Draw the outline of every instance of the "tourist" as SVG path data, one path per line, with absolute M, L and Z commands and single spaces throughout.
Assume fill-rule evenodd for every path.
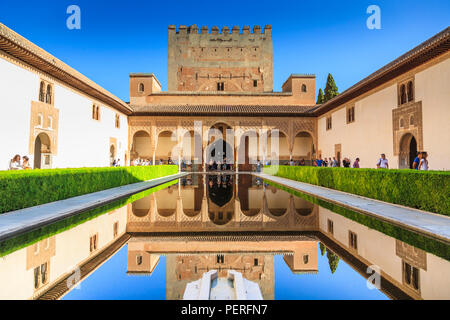
M 353 168 L 360 168 L 359 161 L 360 163 L 360 159 L 358 158 L 356 158 L 355 162 L 353 164 Z
M 333 157 L 332 167 L 337 167 L 338 165 L 338 163 L 335 157 Z
M 163 165 L 163 159 L 160 159 L 159 161 L 159 165 Z
M 20 161 L 21 158 L 20 155 L 16 155 L 10 160 L 9 165 L 9 170 L 21 170 L 22 168 Z
M 422 152 L 419 151 L 417 154 L 416 158 L 414 160 L 412 165 L 412 169 L 419 170 L 419 166 L 422 158 Z
M 376 163 L 378 169 L 389 169 L 388 161 L 385 155 L 386 154 L 381 154 L 381 158 L 378 160 L 377 165 Z
M 299 164 L 301 166 L 305 166 L 305 160 L 303 159 L 302 158 Z
M 323 161 L 321 157 L 320 158 L 316 160 L 316 166 L 318 167 L 322 167 Z
M 343 161 L 343 167 L 347 168 L 351 168 L 350 167 L 351 162 L 349 158 L 344 158 Z
M 326 156 L 323 161 L 323 167 L 328 167 L 328 159 L 327 161 Z
M 256 166 L 256 171 L 259 172 L 261 172 L 261 163 L 259 159 Z
M 422 152 L 421 157 L 420 163 L 419 166 L 419 170 L 427 171 L 429 169 L 428 167 L 427 152 Z
M 22 167 L 23 170 L 31 170 L 32 168 L 30 164 L 29 163 L 29 158 L 27 156 L 23 156 Z

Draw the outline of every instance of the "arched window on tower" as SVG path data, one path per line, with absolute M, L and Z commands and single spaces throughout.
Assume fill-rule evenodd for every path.
M 39 101 L 44 102 L 45 102 L 45 84 L 42 80 L 40 83 L 39 97 Z
M 143 83 L 140 83 L 139 86 L 139 92 L 144 92 L 145 87 Z
M 400 103 L 401 105 L 407 102 L 406 92 L 406 88 L 404 84 L 402 84 L 400 88 Z
M 52 102 L 52 89 L 50 84 L 46 86 L 48 87 L 47 88 L 45 100 L 46 103 L 51 104 Z
M 303 84 L 302 87 L 302 92 L 307 92 L 307 88 L 305 84 Z
M 409 81 L 407 86 L 407 90 L 408 102 L 410 102 L 414 100 L 414 89 L 413 82 L 411 81 Z

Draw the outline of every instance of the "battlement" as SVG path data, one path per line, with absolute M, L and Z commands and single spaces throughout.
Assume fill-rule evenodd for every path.
M 231 29 L 227 26 L 223 26 L 221 30 L 217 26 L 213 26 L 210 31 L 207 26 L 203 26 L 199 29 L 196 24 L 189 26 L 181 25 L 177 28 L 174 24 L 169 26 L 169 34 L 189 35 L 193 34 L 208 35 L 256 35 L 261 34 L 268 35 L 272 36 L 272 29 L 271 25 L 265 25 L 262 33 L 261 26 L 257 25 L 253 26 L 253 32 L 251 32 L 250 26 L 244 26 L 241 31 L 240 26 L 233 26 Z

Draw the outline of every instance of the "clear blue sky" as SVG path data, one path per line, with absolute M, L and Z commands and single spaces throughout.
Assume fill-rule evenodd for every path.
M 371 73 L 450 25 L 450 1 L 446 0 L 387 0 L 317 1 L 294 0 L 290 1 L 189 1 L 176 0 L 168 1 L 141 0 L 115 1 L 57 0 L 35 1 L 0 1 L 0 21 L 84 74 L 125 101 L 129 100 L 129 72 L 153 72 L 163 85 L 163 90 L 167 90 L 167 28 L 169 24 L 206 26 L 260 25 L 271 24 L 273 28 L 274 62 L 274 91 L 281 91 L 281 85 L 291 73 L 313 73 L 317 75 L 316 88 L 324 87 L 327 74 L 332 73 L 341 92 Z M 66 8 L 72 4 L 79 5 L 82 15 L 81 30 L 67 30 L 66 25 Z M 381 30 L 370 30 L 366 27 L 367 7 L 374 4 L 381 8 Z
M 275 300 L 313 300 L 317 299 L 324 300 L 334 299 L 343 300 L 384 300 L 388 299 L 383 293 L 377 290 L 369 290 L 366 285 L 366 279 L 360 275 L 341 259 L 336 271 L 333 275 L 330 270 L 326 254 L 322 256 L 318 247 L 318 274 L 313 275 L 307 274 L 293 274 L 280 255 L 276 256 L 274 262 Z M 151 276 L 130 276 L 126 275 L 127 263 L 127 246 L 125 246 L 81 283 L 80 289 L 74 289 L 65 296 L 63 300 L 113 300 L 117 299 L 124 300 L 164 300 L 166 296 L 166 258 L 162 255 L 158 265 Z

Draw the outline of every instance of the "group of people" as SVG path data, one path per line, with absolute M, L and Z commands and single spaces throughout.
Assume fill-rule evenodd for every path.
M 320 167 L 341 167 L 341 163 L 340 160 L 336 159 L 336 157 L 330 158 L 332 157 L 322 159 L 322 157 L 318 157 L 320 158 L 313 160 L 313 166 Z M 360 168 L 360 158 L 356 158 L 353 164 L 349 158 L 345 157 L 342 161 L 342 167 L 348 168 L 352 167 L 353 168 Z
M 427 152 L 424 151 L 420 152 L 420 150 L 417 154 L 417 155 L 413 162 L 412 167 L 413 169 L 418 170 L 424 170 L 424 171 L 428 170 L 429 166 L 428 167 L 428 162 L 427 158 L 428 156 Z
M 29 158 L 30 157 L 26 156 L 21 157 L 21 156 L 17 154 L 9 161 L 8 170 L 29 170 L 33 169 L 29 162 Z
M 112 163 L 112 167 L 119 167 L 121 166 L 121 162 L 120 159 L 114 159 Z
M 228 171 L 233 170 L 233 168 L 232 164 L 228 164 L 225 158 L 223 162 L 217 162 L 214 160 L 210 160 L 209 164 L 208 165 L 208 171 Z
M 142 159 L 138 158 L 136 159 L 131 163 L 135 166 L 150 166 L 152 165 L 152 161 L 148 159 Z

